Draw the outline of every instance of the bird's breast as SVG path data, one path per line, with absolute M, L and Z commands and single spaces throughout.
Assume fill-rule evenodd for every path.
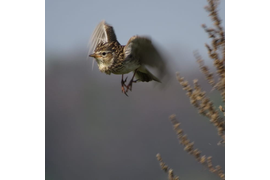
M 117 74 L 126 74 L 137 69 L 139 66 L 140 68 L 140 65 L 138 61 L 132 60 L 125 60 L 123 61 L 122 61 L 120 66 L 119 67 L 118 69 L 117 66 L 113 72 L 112 70 L 112 73 Z

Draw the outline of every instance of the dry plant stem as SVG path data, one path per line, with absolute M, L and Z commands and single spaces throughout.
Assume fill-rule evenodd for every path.
M 168 180 L 179 180 L 179 177 L 178 176 L 174 176 L 173 169 L 170 169 L 163 161 L 160 154 L 158 154 L 156 155 L 158 162 L 159 160 L 161 169 L 165 171 L 168 175 Z
M 204 65 L 204 62 L 200 55 L 196 52 L 194 54 L 197 61 L 203 74 L 205 75 L 208 82 L 212 87 L 220 92 L 223 101 L 225 104 L 225 34 L 222 26 L 221 25 L 221 21 L 218 16 L 217 8 L 219 1 L 217 0 L 208 0 L 208 6 L 204 8 L 209 12 L 209 16 L 210 16 L 214 24 L 214 28 L 207 28 L 206 25 L 202 25 L 211 40 L 211 44 L 205 44 L 208 52 L 209 57 L 213 60 L 213 64 L 216 70 L 216 75 L 218 76 L 218 80 L 216 82 L 214 78 L 214 73 L 210 72 L 208 67 Z M 205 92 L 201 90 L 201 88 L 198 83 L 198 79 L 193 81 L 194 87 L 191 87 L 189 83 L 182 78 L 178 72 L 177 78 L 182 87 L 186 91 L 192 105 L 197 108 L 199 113 L 204 116 L 210 119 L 210 122 L 217 128 L 219 136 L 223 139 L 218 143 L 224 145 L 225 145 L 225 109 L 223 106 L 219 106 L 219 108 L 215 108 L 213 104 L 207 96 Z M 225 179 L 225 175 L 220 166 L 213 166 L 212 161 L 212 157 L 210 156 L 201 155 L 201 153 L 199 150 L 194 148 L 194 143 L 189 140 L 180 127 L 180 123 L 176 119 L 174 114 L 170 118 L 173 125 L 175 131 L 178 137 L 180 144 L 184 145 L 184 150 L 193 156 L 194 156 L 197 161 L 209 169 L 209 171 L 214 173 L 218 175 L 221 179 Z M 160 162 L 161 167 L 168 175 L 170 180 L 174 180 L 173 170 L 168 168 L 168 166 L 164 163 L 159 154 L 158 153 L 157 158 Z M 220 113 L 222 111 L 223 115 Z
M 219 108 L 221 112 L 223 112 L 224 117 L 225 115 L 225 110 L 220 104 Z
M 191 142 L 184 133 L 183 129 L 180 128 L 180 124 L 176 119 L 175 115 L 171 115 L 170 118 L 171 121 L 173 125 L 173 127 L 178 137 L 179 141 L 180 144 L 184 145 L 184 150 L 186 151 L 193 156 L 194 156 L 197 161 L 209 169 L 209 171 L 218 175 L 221 179 L 225 179 L 225 175 L 220 166 L 218 166 L 214 167 L 212 164 L 212 157 L 210 156 L 208 157 L 204 156 L 206 155 L 202 156 L 200 151 L 199 150 L 194 148 L 194 142 Z M 162 160 L 161 162 L 163 162 Z
M 197 62 L 199 65 L 201 70 L 206 77 L 208 81 L 211 86 L 215 87 L 215 83 L 216 85 L 213 75 L 213 73 L 210 73 L 210 72 L 207 66 L 205 66 L 203 61 L 201 57 L 198 52 L 194 52 L 194 55 L 197 60 Z
M 219 78 L 218 82 L 214 83 L 213 80 L 212 74 L 211 74 L 206 66 L 204 66 L 203 61 L 199 55 L 195 54 L 197 61 L 200 65 L 201 70 L 205 75 L 208 81 L 213 87 L 219 91 L 220 91 L 223 100 L 225 103 L 225 34 L 222 26 L 221 25 L 221 20 L 219 19 L 217 11 L 218 1 L 214 0 L 208 0 L 209 5 L 205 8 L 209 13 L 209 15 L 214 23 L 214 28 L 207 28 L 206 25 L 202 25 L 202 26 L 206 32 L 207 34 L 208 32 L 209 37 L 212 41 L 211 45 L 205 44 L 206 48 L 207 48 L 209 57 L 213 60 L 215 68 L 216 68 Z
M 177 78 L 179 82 L 182 86 L 185 91 L 186 91 L 188 96 L 189 96 L 191 104 L 197 108 L 200 114 L 209 118 L 211 123 L 217 128 L 219 136 L 221 137 L 224 142 L 225 140 L 225 123 L 224 118 L 220 117 L 218 110 L 217 111 L 213 104 L 207 96 L 206 98 L 206 93 L 203 91 L 201 89 L 199 85 L 197 80 L 194 80 L 194 87 L 192 88 L 187 81 L 186 82 L 182 76 L 181 78 L 178 72 L 177 77 Z

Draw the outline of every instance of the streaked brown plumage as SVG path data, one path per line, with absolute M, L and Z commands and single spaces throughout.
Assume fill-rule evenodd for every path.
M 132 90 L 132 83 L 137 81 L 148 82 L 153 80 L 159 82 L 161 81 L 158 78 L 148 71 L 149 70 L 145 66 L 149 66 L 157 70 L 159 78 L 162 78 L 166 73 L 166 68 L 165 63 L 163 59 L 157 50 L 152 43 L 150 39 L 146 37 L 134 36 L 129 39 L 127 45 L 123 46 L 118 42 L 112 26 L 109 26 L 105 21 L 101 21 L 98 25 L 92 35 L 90 42 L 91 42 L 91 46 L 89 50 L 89 56 L 95 58 L 101 72 L 108 74 L 122 74 L 122 91 L 127 95 L 128 90 Z M 134 74 L 128 85 L 125 84 L 127 77 L 124 81 L 123 75 L 128 73 L 132 71 L 134 72 Z M 138 78 L 134 82 L 134 77 Z

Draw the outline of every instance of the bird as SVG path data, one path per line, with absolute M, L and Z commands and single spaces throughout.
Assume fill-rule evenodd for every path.
M 127 96 L 127 92 L 132 90 L 132 84 L 138 82 L 146 82 L 155 81 L 161 84 L 160 78 L 164 77 L 166 73 L 166 64 L 164 59 L 160 53 L 154 45 L 149 37 L 136 35 L 131 37 L 128 41 L 126 45 L 121 45 L 118 41 L 115 33 L 113 27 L 103 20 L 96 27 L 90 39 L 89 57 L 93 58 L 96 60 L 98 67 L 100 71 L 109 75 L 111 74 L 122 75 L 121 84 L 121 91 Z M 133 72 L 133 76 L 127 85 L 126 84 L 128 77 L 124 78 L 124 74 L 129 74 L 127 73 Z M 149 66 L 157 71 L 158 77 L 152 74 L 148 69 Z

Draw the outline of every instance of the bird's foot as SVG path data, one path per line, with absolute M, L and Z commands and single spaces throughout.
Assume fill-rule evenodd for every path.
M 129 89 L 125 89 L 125 86 L 127 88 L 127 85 L 125 84 L 127 80 L 128 77 L 126 77 L 124 81 L 122 77 L 121 83 L 121 87 L 122 93 L 124 93 L 127 97 L 128 95 L 127 94 L 128 90 Z
M 135 80 L 130 80 L 130 81 L 126 88 L 127 88 L 127 89 L 126 93 L 128 90 L 132 91 L 132 84 L 137 82 L 138 80 L 139 79 Z
M 135 71 L 132 78 L 131 79 L 128 84 L 128 85 L 125 84 L 127 80 L 128 77 L 125 78 L 125 80 L 123 80 L 124 78 L 122 73 L 121 87 L 122 93 L 123 93 L 127 96 L 128 96 L 127 93 L 129 90 L 132 91 L 132 84 L 137 82 L 139 79 L 135 80 L 134 79 L 136 71 L 135 69 Z

